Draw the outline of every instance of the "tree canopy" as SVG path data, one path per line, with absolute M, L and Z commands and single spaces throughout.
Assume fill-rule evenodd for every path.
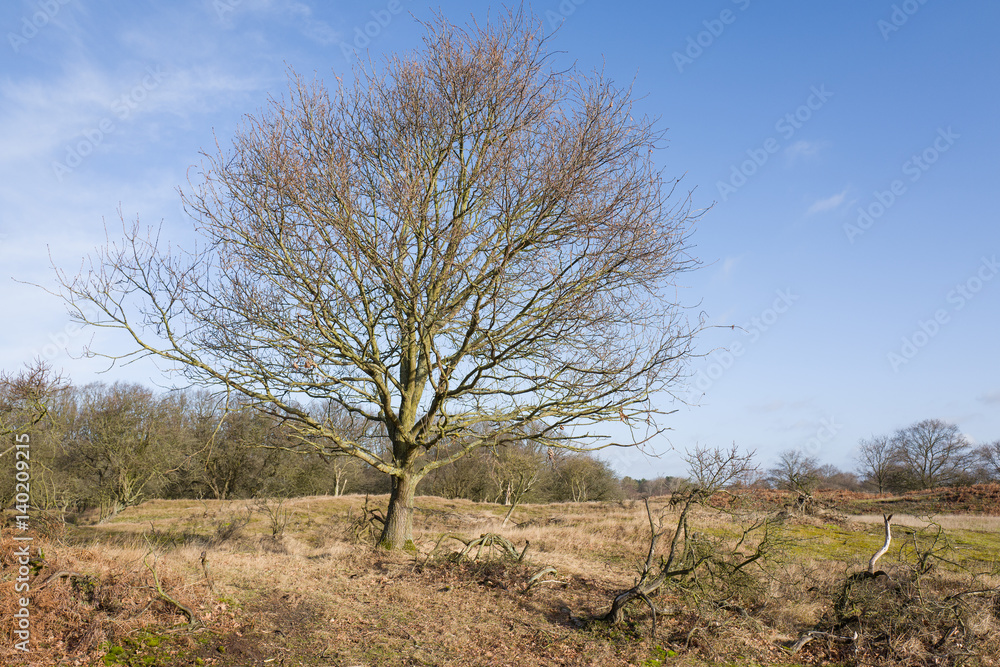
M 421 477 L 479 448 L 527 433 L 546 446 L 586 449 L 610 444 L 590 427 L 608 419 L 649 423 L 633 445 L 658 432 L 652 396 L 672 389 L 682 374 L 694 334 L 677 299 L 677 276 L 695 264 L 688 251 L 693 214 L 687 196 L 673 197 L 677 182 L 665 178 L 652 157 L 664 138 L 652 120 L 633 113 L 631 93 L 600 75 L 555 69 L 539 20 L 516 11 L 465 28 L 440 20 L 428 27 L 423 49 L 356 68 L 354 82 L 339 80 L 334 90 L 292 74 L 289 95 L 244 122 L 229 149 L 206 155 L 198 179 L 181 197 L 204 242 L 196 249 L 179 252 L 136 223 L 125 223 L 125 238 L 96 252 L 89 269 L 74 278 L 60 273 L 64 297 L 83 322 L 127 330 L 137 345 L 127 353 L 95 351 L 117 361 L 147 354 L 167 361 L 191 383 L 234 391 L 291 424 L 304 444 L 317 442 L 359 459 L 395 480 L 382 544 L 396 549 L 412 539 L 412 494 Z M 324 400 L 374 427 L 381 437 L 359 441 L 302 406 L 310 399 Z M 95 303 L 101 315 L 91 318 L 83 307 Z

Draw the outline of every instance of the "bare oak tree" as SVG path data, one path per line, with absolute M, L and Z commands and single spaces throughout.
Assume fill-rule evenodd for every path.
M 776 465 L 768 470 L 768 476 L 771 482 L 778 488 L 794 491 L 807 496 L 814 491 L 820 479 L 819 464 L 816 457 L 809 456 L 797 449 L 788 449 L 779 453 Z
M 67 385 L 62 378 L 52 373 L 51 368 L 41 360 L 36 360 L 15 375 L 0 371 L 0 472 L 0 511 L 14 501 L 24 483 L 24 479 L 15 477 L 15 467 L 29 465 L 15 461 L 31 455 L 31 464 L 36 472 L 31 481 L 35 489 L 35 498 L 48 496 L 47 476 L 40 455 L 37 428 L 48 415 L 53 400 Z M 15 454 L 19 447 L 29 442 L 36 443 L 32 451 Z M 7 454 L 13 454 L 9 459 L 5 458 Z
M 50 367 L 39 359 L 15 375 L 0 371 L 0 437 L 6 440 L 7 436 L 18 433 L 36 424 L 46 416 L 51 398 L 67 385 L 61 376 L 53 374 Z M 15 446 L 10 446 L 0 454 L 1 457 L 13 450 Z
M 990 443 L 982 445 L 974 451 L 984 469 L 987 476 L 990 480 L 996 481 L 1000 481 L 1000 438 Z
M 163 413 L 163 402 L 142 385 L 119 383 L 109 386 L 94 382 L 78 392 L 78 408 L 65 445 L 68 459 L 75 466 L 87 473 L 93 484 L 94 500 L 99 502 L 101 522 L 110 520 L 125 508 L 139 504 L 147 497 L 150 484 L 162 476 L 169 467 L 163 456 L 163 441 L 166 422 Z
M 539 480 L 545 465 L 545 457 L 540 446 L 530 439 L 529 433 L 519 441 L 508 440 L 504 446 L 492 448 L 492 455 L 489 467 L 490 475 L 499 492 L 504 504 L 509 507 L 503 519 L 502 526 L 506 525 L 516 508 Z
M 884 493 L 888 488 L 894 477 L 898 475 L 898 457 L 892 438 L 884 435 L 877 436 L 873 435 L 870 439 L 859 441 L 858 470 L 862 478 L 877 488 L 878 493 Z
M 683 459 L 688 464 L 689 478 L 691 483 L 704 494 L 710 495 L 720 490 L 736 484 L 748 484 L 753 482 L 758 472 L 758 466 L 754 461 L 755 451 L 741 453 L 734 441 L 730 448 L 726 449 L 701 445 L 696 445 L 693 449 L 687 450 Z
M 903 474 L 908 478 L 908 486 L 924 489 L 955 484 L 968 475 L 972 462 L 971 445 L 956 425 L 929 418 L 899 430 L 894 434 L 892 442 Z
M 689 197 L 672 198 L 677 182 L 667 180 L 652 160 L 663 133 L 632 110 L 631 93 L 596 74 L 554 70 L 539 20 L 513 12 L 463 29 L 442 19 L 429 27 L 424 49 L 356 68 L 354 84 L 339 81 L 334 92 L 293 76 L 289 98 L 246 120 L 229 152 L 206 154 L 200 180 L 181 196 L 205 243 L 187 253 L 165 246 L 155 232 L 125 223 L 125 239 L 101 249 L 78 277 L 61 274 L 62 294 L 79 320 L 127 331 L 137 344 L 131 354 L 101 354 L 115 360 L 150 355 L 167 361 L 191 383 L 240 393 L 289 423 L 304 443 L 322 442 L 373 467 L 394 480 L 381 543 L 387 549 L 412 547 L 412 508 L 416 484 L 429 472 L 482 447 L 516 437 L 530 423 L 545 446 L 585 449 L 613 444 L 591 432 L 595 423 L 650 418 L 652 395 L 676 387 L 694 335 L 675 296 L 678 274 L 694 265 L 687 243 L 693 217 Z M 379 428 L 381 446 L 355 441 L 303 407 L 312 399 L 328 400 Z M 433 450 L 450 441 L 464 444 L 450 456 L 434 458 Z M 486 422 L 497 429 L 483 437 L 477 426 Z M 101 315 L 88 319 L 88 304 L 96 304 Z

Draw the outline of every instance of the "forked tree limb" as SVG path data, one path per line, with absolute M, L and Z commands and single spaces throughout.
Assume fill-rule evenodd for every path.
M 885 534 L 885 540 L 883 545 L 871 558 L 866 571 L 855 573 L 846 578 L 840 594 L 834 605 L 834 609 L 838 618 L 842 618 L 847 608 L 849 592 L 855 583 L 876 577 L 880 575 L 889 576 L 883 571 L 876 572 L 875 568 L 878 560 L 888 551 L 891 541 L 891 520 L 893 515 L 883 515 Z
M 868 569 L 868 574 L 874 574 L 877 561 L 888 551 L 891 541 L 891 520 L 894 515 L 890 514 L 888 515 L 883 515 L 884 522 L 885 540 L 883 546 L 872 557 L 869 562 Z
M 651 531 L 650 546 L 640 579 L 632 588 L 618 594 L 613 600 L 611 610 L 601 618 L 614 624 L 620 624 L 624 618 L 624 607 L 633 600 L 642 599 L 651 605 L 648 596 L 656 592 L 672 577 L 688 575 L 695 570 L 707 559 L 708 555 L 700 555 L 696 561 L 687 566 L 672 570 L 669 569 L 673 563 L 679 536 L 698 491 L 696 489 L 688 498 L 679 518 L 671 545 L 670 554 L 666 560 L 661 562 L 658 572 L 654 572 L 654 559 L 657 542 L 662 533 L 652 516 L 647 499 L 646 508 Z M 654 611 L 654 633 L 655 631 L 655 609 Z
M 646 594 L 640 593 L 639 598 L 643 600 L 648 606 L 651 612 L 652 620 L 651 637 L 655 639 L 656 633 L 656 609 L 653 603 L 650 599 Z
M 621 623 L 624 618 L 624 607 L 634 599 L 642 599 L 656 592 L 670 579 L 674 577 L 687 575 L 696 570 L 701 564 L 707 560 L 709 556 L 702 556 L 690 566 L 666 572 L 662 572 L 651 578 L 645 574 L 635 586 L 619 594 L 614 598 L 611 609 L 601 619 L 616 624 Z
M 484 550 L 496 549 L 513 559 L 518 559 L 518 553 L 512 542 L 500 535 L 493 533 L 485 533 L 478 538 L 468 541 L 466 547 L 462 551 L 460 555 L 467 558 L 473 548 L 477 549 L 476 556 L 471 560 L 477 560 Z

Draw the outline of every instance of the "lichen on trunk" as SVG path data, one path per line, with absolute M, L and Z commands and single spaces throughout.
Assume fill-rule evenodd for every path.
M 393 478 L 394 482 L 382 534 L 379 539 L 379 546 L 388 550 L 397 550 L 416 551 L 416 547 L 413 541 L 413 515 L 415 490 L 420 478 L 412 473 L 405 473 Z

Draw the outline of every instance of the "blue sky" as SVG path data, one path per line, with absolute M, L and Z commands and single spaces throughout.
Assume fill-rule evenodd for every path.
M 677 453 L 696 444 L 754 448 L 766 466 L 780 450 L 797 447 L 827 463 L 851 469 L 858 439 L 933 417 L 956 423 L 975 443 L 1000 439 L 1000 231 L 996 198 L 1000 139 L 1000 44 L 995 40 L 1000 4 L 984 1 L 736 1 L 649 3 L 554 0 L 530 6 L 557 33 L 552 42 L 559 64 L 601 69 L 623 85 L 632 85 L 640 111 L 659 118 L 670 144 L 657 158 L 668 175 L 679 176 L 705 214 L 693 239 L 703 268 L 684 277 L 683 300 L 716 327 L 701 337 L 690 384 L 677 388 L 685 403 L 658 398 L 658 408 L 678 411 L 661 421 L 673 430 L 651 446 L 660 458 L 620 450 L 605 455 L 620 473 L 638 477 L 684 473 Z M 80 384 L 96 379 L 163 382 L 154 367 L 143 363 L 97 375 L 103 365 L 77 357 L 87 341 L 112 350 L 124 341 L 72 327 L 59 300 L 18 280 L 53 287 L 52 261 L 74 274 L 83 256 L 119 229 L 118 213 L 163 225 L 171 240 L 189 242 L 191 226 L 176 196 L 201 151 L 227 145 L 242 115 L 256 112 L 286 90 L 287 68 L 333 81 L 333 73 L 349 76 L 356 52 L 373 56 L 418 47 L 431 8 L 414 0 L 326 3 L 285 0 L 183 0 L 171 2 L 7 1 L 0 10 L 0 306 L 6 315 L 0 340 L 0 368 L 11 370 L 40 355 Z M 441 2 L 432 6 L 456 22 L 486 14 L 488 3 Z M 625 437 L 619 424 L 608 432 Z

